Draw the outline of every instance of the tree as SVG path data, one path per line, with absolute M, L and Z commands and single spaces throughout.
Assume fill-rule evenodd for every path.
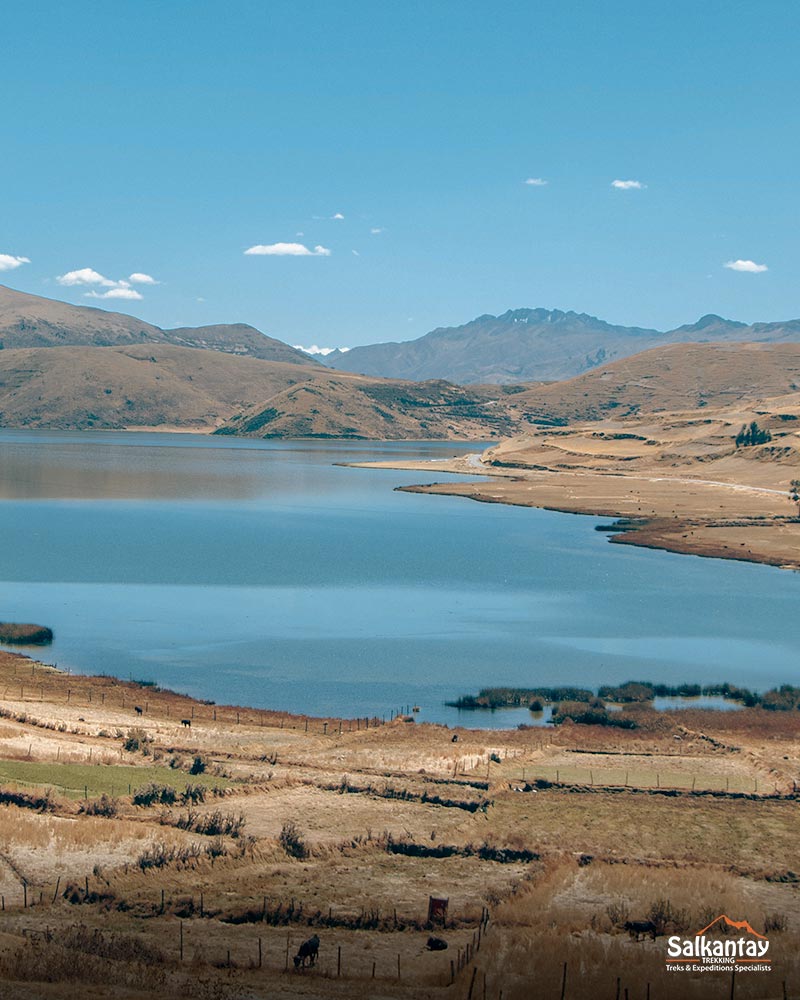
M 764 444 L 772 440 L 770 430 L 761 428 L 754 419 L 749 425 L 743 425 L 735 439 L 736 448 Z
M 789 492 L 791 501 L 797 505 L 798 505 L 798 520 L 800 520 L 800 479 L 795 479 L 790 482 L 790 487 Z

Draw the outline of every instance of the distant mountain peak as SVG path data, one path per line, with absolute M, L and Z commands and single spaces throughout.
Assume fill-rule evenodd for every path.
M 747 328 L 747 324 L 722 317 L 716 314 L 711 313 L 700 317 L 694 324 L 687 324 L 676 329 L 687 332 L 693 331 L 699 332 L 713 328 L 743 329 Z
M 443 378 L 460 384 L 483 383 L 508 384 L 531 381 L 564 380 L 647 349 L 674 343 L 701 341 L 736 343 L 750 340 L 764 343 L 800 341 L 800 321 L 749 325 L 707 313 L 695 323 L 664 332 L 653 329 L 610 324 L 590 314 L 538 307 L 510 309 L 498 315 L 485 314 L 458 326 L 438 328 L 415 340 L 354 347 L 347 355 L 330 355 L 325 360 L 331 368 L 373 376 L 416 380 Z

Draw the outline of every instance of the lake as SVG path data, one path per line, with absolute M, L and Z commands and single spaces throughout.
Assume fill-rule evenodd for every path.
M 526 712 L 460 712 L 442 702 L 486 685 L 543 686 L 571 684 L 591 687 L 633 679 L 680 683 L 727 681 L 760 689 L 796 680 L 795 656 L 800 638 L 800 575 L 767 567 L 611 545 L 594 518 L 393 491 L 397 485 L 446 479 L 445 474 L 341 468 L 334 462 L 448 456 L 479 450 L 475 443 L 267 442 L 183 434 L 0 432 L 0 618 L 46 624 L 55 630 L 55 644 L 32 655 L 77 671 L 145 679 L 204 698 L 314 714 L 378 716 L 418 703 L 422 720 L 486 727 L 517 725 Z

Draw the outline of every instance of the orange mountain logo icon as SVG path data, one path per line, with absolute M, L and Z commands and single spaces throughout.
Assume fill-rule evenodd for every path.
M 754 930 L 747 920 L 737 921 L 733 920 L 725 914 L 721 914 L 700 931 L 696 932 L 695 936 L 698 937 L 706 933 L 718 924 L 722 922 L 730 928 L 737 930 L 741 930 L 753 935 L 763 940 L 767 940 L 766 936 Z

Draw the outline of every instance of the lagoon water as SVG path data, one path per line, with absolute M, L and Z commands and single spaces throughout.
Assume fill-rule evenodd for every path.
M 392 491 L 397 485 L 446 479 L 444 474 L 341 468 L 333 462 L 445 456 L 477 450 L 477 446 L 439 443 L 265 442 L 182 434 L 2 432 L 0 438 L 0 619 L 38 622 L 55 629 L 55 644 L 32 655 L 74 670 L 145 679 L 204 698 L 317 714 L 380 715 L 416 703 L 424 720 L 499 728 L 528 720 L 525 710 L 470 713 L 444 707 L 445 700 L 487 685 L 598 685 L 634 678 L 670 682 L 729 681 L 758 689 L 796 681 L 795 659 L 800 639 L 800 575 L 766 567 L 610 545 L 593 518 Z

